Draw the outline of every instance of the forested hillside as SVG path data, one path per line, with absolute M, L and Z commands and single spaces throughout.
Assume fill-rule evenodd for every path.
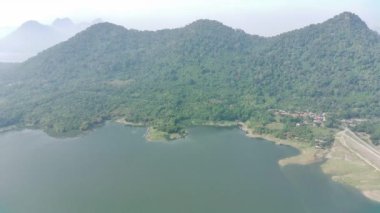
M 4 77 L 0 86 L 0 126 L 23 125 L 40 128 L 53 133 L 73 132 L 87 129 L 108 119 L 125 116 L 129 121 L 142 122 L 165 131 L 177 131 L 183 127 L 208 121 L 262 119 L 267 119 L 270 109 L 299 110 L 305 111 L 326 112 L 341 117 L 363 117 L 380 116 L 380 36 L 369 29 L 361 19 L 353 14 L 345 12 L 325 22 L 269 38 L 249 35 L 242 31 L 233 29 L 215 21 L 199 20 L 182 28 L 152 32 L 131 30 L 109 23 L 96 24 L 72 38 L 41 53 L 15 68 Z

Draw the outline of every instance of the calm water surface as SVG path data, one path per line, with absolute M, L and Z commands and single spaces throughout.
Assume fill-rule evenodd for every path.
M 126 127 L 114 124 L 110 124 L 77 138 L 59 139 L 50 137 L 40 131 L 26 130 L 0 134 L 0 213 L 154 213 L 243 213 L 248 212 L 315 213 L 343 212 L 380 213 L 380 205 L 366 199 L 354 189 L 332 182 L 321 173 L 318 165 L 304 166 L 289 166 L 282 169 L 276 164 L 279 159 L 297 154 L 297 150 L 284 146 L 277 146 L 266 141 L 249 139 L 238 129 L 208 128 L 196 128 L 191 130 L 190 136 L 185 139 L 171 143 L 147 143 L 143 137 L 146 129 Z

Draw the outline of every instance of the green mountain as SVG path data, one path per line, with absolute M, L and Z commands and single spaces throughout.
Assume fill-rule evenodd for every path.
M 149 31 L 128 30 L 123 27 L 108 23 L 96 24 L 68 40 L 40 53 L 36 56 L 2 74 L 0 93 L 0 126 L 23 125 L 42 128 L 49 132 L 58 133 L 85 130 L 108 119 L 124 116 L 130 121 L 143 122 L 166 131 L 176 131 L 183 126 L 221 120 L 246 120 L 252 118 L 265 119 L 269 109 L 300 110 L 304 111 L 327 112 L 340 117 L 361 117 L 380 116 L 380 36 L 368 28 L 364 22 L 354 14 L 346 12 L 324 22 L 269 38 L 250 35 L 240 30 L 233 29 L 215 21 L 200 20 L 181 28 L 171 30 Z

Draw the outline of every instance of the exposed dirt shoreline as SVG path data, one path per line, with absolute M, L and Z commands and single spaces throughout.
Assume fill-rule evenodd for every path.
M 146 126 L 142 123 L 139 123 L 127 121 L 127 120 L 123 118 L 118 118 L 120 119 L 116 119 L 115 122 L 121 124 L 129 126 L 141 127 Z
M 337 134 L 334 145 L 331 149 L 318 149 L 308 144 L 300 142 L 294 140 L 280 139 L 268 134 L 257 134 L 244 123 L 242 122 L 211 122 L 204 124 L 205 126 L 226 127 L 238 126 L 246 135 L 247 137 L 254 138 L 260 138 L 274 143 L 278 145 L 283 145 L 290 146 L 296 149 L 300 152 L 298 155 L 282 159 L 278 162 L 281 167 L 292 164 L 306 165 L 319 162 L 323 162 L 321 165 L 321 169 L 325 174 L 330 176 L 334 181 L 352 186 L 359 190 L 366 197 L 376 202 L 380 202 L 380 172 L 375 169 L 364 160 L 358 157 L 349 147 L 345 147 L 345 141 L 340 141 L 345 130 Z M 158 141 L 164 142 L 165 138 L 159 139 L 150 137 L 155 134 L 152 128 L 148 126 L 145 137 L 149 142 Z M 124 125 L 135 126 L 145 126 L 145 124 L 129 122 L 122 118 L 116 120 L 116 122 Z M 365 173 L 369 175 L 363 175 L 362 173 Z M 174 139 L 179 139 L 179 136 Z
M 326 157 L 326 161 L 321 165 L 322 171 L 332 176 L 332 179 L 338 182 L 350 185 L 361 191 L 363 195 L 372 200 L 380 203 L 380 173 L 379 169 L 380 163 L 380 156 L 376 149 L 370 144 L 360 139 L 356 134 L 349 130 L 346 129 L 336 134 L 335 143 Z
M 252 138 L 261 138 L 273 142 L 278 145 L 284 145 L 293 147 L 300 151 L 300 154 L 295 156 L 290 157 L 279 160 L 279 166 L 285 166 L 291 164 L 296 164 L 305 165 L 313 163 L 320 162 L 324 160 L 324 156 L 327 154 L 328 150 L 317 149 L 308 144 L 296 141 L 293 141 L 282 139 L 277 138 L 271 135 L 255 134 L 243 121 L 238 123 L 240 129 L 245 132 L 246 136 Z
M 317 149 L 315 148 L 296 141 L 284 140 L 268 135 L 255 134 L 245 123 L 239 122 L 238 124 L 241 130 L 245 132 L 248 137 L 255 138 L 261 138 L 275 143 L 279 145 L 285 145 L 293 147 L 300 151 L 299 155 L 279 160 L 279 166 L 285 166 L 291 164 L 296 164 L 305 165 L 317 162 L 323 162 L 321 165 L 321 170 L 327 175 L 331 176 L 332 180 L 354 187 L 360 191 L 367 198 L 376 202 L 380 202 L 380 172 L 365 160 L 357 157 L 357 153 L 354 153 L 342 145 L 346 141 L 339 141 L 342 139 L 341 135 L 345 134 L 345 130 L 338 133 L 333 147 L 329 150 Z M 337 154 L 337 150 L 343 153 L 343 159 L 338 158 L 341 153 Z M 354 134 L 351 131 L 350 134 Z
M 142 123 L 131 122 L 123 118 L 118 118 L 120 119 L 116 119 L 115 122 L 123 125 L 137 127 L 146 127 L 147 129 L 145 135 L 144 133 L 144 138 L 149 142 L 166 142 L 176 140 L 183 138 L 188 134 L 186 133 L 182 134 L 176 133 L 168 133 L 159 131 L 156 129 L 152 127 L 147 126 L 146 124 Z

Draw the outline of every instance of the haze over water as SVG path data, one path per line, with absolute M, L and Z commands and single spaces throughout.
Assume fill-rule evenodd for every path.
M 278 146 L 262 140 L 248 139 L 239 129 L 209 128 L 194 128 L 186 139 L 170 143 L 147 143 L 143 137 L 146 129 L 126 127 L 114 124 L 110 124 L 76 138 L 58 139 L 50 137 L 40 131 L 27 130 L 4 133 L 0 134 L 0 213 L 56 213 L 139 212 L 143 213 L 156 212 L 171 213 L 186 212 L 289 212 L 293 213 L 316 212 L 349 212 L 373 213 L 380 212 L 380 205 L 366 199 L 356 190 L 333 182 L 321 173 L 318 165 L 304 166 L 289 166 L 282 169 L 277 164 L 279 159 L 298 154 L 295 149 L 284 146 Z

